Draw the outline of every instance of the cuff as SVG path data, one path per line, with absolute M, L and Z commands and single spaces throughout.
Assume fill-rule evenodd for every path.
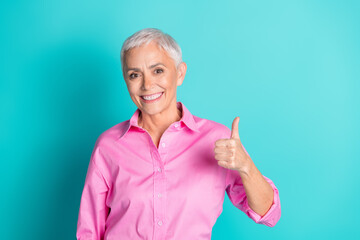
M 281 214 L 281 209 L 279 195 L 278 191 L 274 184 L 270 180 L 265 177 L 264 177 L 269 183 L 272 187 L 273 188 L 274 196 L 273 203 L 265 215 L 261 217 L 261 216 L 251 209 L 249 205 L 247 199 L 244 203 L 244 208 L 248 210 L 246 210 L 246 214 L 257 223 L 272 227 L 277 223 L 280 218 Z

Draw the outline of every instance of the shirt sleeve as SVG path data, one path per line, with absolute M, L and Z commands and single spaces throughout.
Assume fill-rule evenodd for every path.
M 79 213 L 78 217 L 77 230 L 76 236 L 78 240 L 102 240 L 104 237 L 105 228 L 105 224 L 109 209 L 106 205 L 106 198 L 108 193 L 109 187 L 108 183 L 99 168 L 97 162 L 104 160 L 99 146 L 95 146 L 94 150 L 93 150 L 88 168 L 84 186 L 81 198 Z
M 263 224 L 267 226 L 272 227 L 277 223 L 280 218 L 281 214 L 281 209 L 278 189 L 276 187 L 272 181 L 268 177 L 263 176 L 266 181 L 270 184 L 274 192 L 274 196 L 272 205 L 264 216 L 262 217 L 250 208 L 248 204 L 247 198 L 243 184 L 241 178 L 239 174 L 236 170 L 228 169 L 226 181 L 226 191 L 229 198 L 233 205 L 245 213 L 254 221 L 259 224 Z

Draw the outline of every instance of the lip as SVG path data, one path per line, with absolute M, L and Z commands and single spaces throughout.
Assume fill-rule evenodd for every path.
M 141 97 L 146 96 L 151 96 L 159 94 L 160 92 L 159 92 L 157 93 L 156 93 L 148 95 L 144 95 L 140 96 L 141 100 L 145 103 L 151 103 L 159 101 L 162 97 L 164 92 L 162 92 L 161 91 L 161 95 L 157 98 L 152 100 L 146 100 L 143 98 Z

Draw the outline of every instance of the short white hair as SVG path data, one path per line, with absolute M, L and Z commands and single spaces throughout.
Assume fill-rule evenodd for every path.
M 120 55 L 122 68 L 124 71 L 125 63 L 125 53 L 133 48 L 138 47 L 144 44 L 147 44 L 153 41 L 160 47 L 164 49 L 175 62 L 176 68 L 182 61 L 182 54 L 180 46 L 177 43 L 171 36 L 165 33 L 158 29 L 154 28 L 145 28 L 135 33 L 126 39 L 122 47 Z

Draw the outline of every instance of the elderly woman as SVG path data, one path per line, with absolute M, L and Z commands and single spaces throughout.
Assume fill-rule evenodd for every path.
M 114 126 L 102 133 L 97 140 L 91 157 L 81 199 L 77 229 L 77 239 L 83 240 L 98 239 L 177 239 L 181 240 L 198 239 L 210 239 L 213 226 L 221 213 L 225 192 L 233 204 L 257 223 L 273 227 L 280 218 L 280 203 L 278 191 L 272 181 L 261 174 L 242 145 L 238 133 L 239 116 L 234 119 L 231 130 L 222 124 L 195 116 L 181 102 L 177 102 L 176 91 L 183 81 L 188 67 L 183 61 L 180 48 L 173 38 L 157 29 L 142 29 L 131 36 L 124 42 L 121 52 L 121 60 L 124 78 L 131 98 L 138 108 L 130 119 Z

